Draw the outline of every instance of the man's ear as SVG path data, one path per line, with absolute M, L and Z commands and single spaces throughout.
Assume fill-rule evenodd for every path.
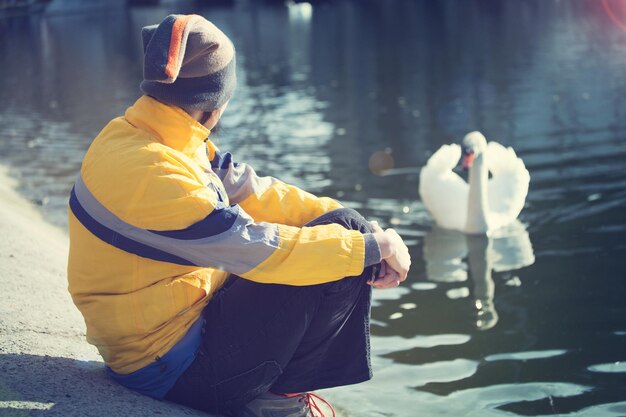
M 200 124 L 204 125 L 215 115 L 213 114 L 217 112 L 217 110 L 212 112 L 204 112 L 200 110 L 192 110 L 182 109 L 184 110 L 194 119 L 200 123 Z
M 212 116 L 214 112 L 202 112 L 198 120 L 200 124 L 205 125 L 207 122 Z

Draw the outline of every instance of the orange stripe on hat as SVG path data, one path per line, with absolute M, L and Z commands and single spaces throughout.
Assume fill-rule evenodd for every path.
M 166 63 L 165 74 L 171 79 L 176 79 L 178 75 L 180 68 L 178 64 L 179 56 L 183 40 L 183 36 L 186 24 L 193 15 L 188 15 L 177 18 L 173 23 L 168 54 L 167 65 Z

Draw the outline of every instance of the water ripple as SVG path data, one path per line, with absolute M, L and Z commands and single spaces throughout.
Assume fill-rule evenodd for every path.
M 484 358 L 487 362 L 506 360 L 528 361 L 528 360 L 549 358 L 562 355 L 568 352 L 567 350 L 555 349 L 556 350 L 533 351 L 505 353 L 490 355 Z
M 592 372 L 609 373 L 626 373 L 626 362 L 612 362 L 614 363 L 609 363 L 593 365 L 588 367 L 587 369 Z

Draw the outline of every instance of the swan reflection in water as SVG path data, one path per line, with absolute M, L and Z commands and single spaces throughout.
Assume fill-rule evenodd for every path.
M 423 251 L 427 277 L 430 281 L 442 283 L 464 283 L 471 279 L 472 290 L 464 286 L 448 290 L 448 298 L 460 298 L 472 295 L 476 309 L 475 325 L 480 330 L 489 330 L 497 324 L 498 316 L 494 304 L 495 287 L 491 271 L 500 272 L 516 270 L 534 263 L 535 257 L 529 236 L 523 224 L 517 220 L 509 225 L 496 231 L 490 235 L 467 235 L 460 232 L 443 229 L 435 226 L 425 237 Z M 512 284 L 516 286 L 518 278 L 514 278 Z

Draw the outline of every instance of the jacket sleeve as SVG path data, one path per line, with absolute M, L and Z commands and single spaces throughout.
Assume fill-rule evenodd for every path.
M 343 207 L 339 202 L 327 197 L 318 197 L 295 186 L 287 184 L 272 177 L 259 177 L 251 166 L 244 163 L 234 162 L 230 153 L 215 152 L 215 156 L 211 161 L 211 167 L 221 180 L 229 197 L 231 203 L 239 204 L 251 217 L 258 221 L 264 221 L 293 226 L 302 226 L 317 217 L 332 210 Z
M 172 164 L 161 164 L 148 178 L 142 200 L 151 206 L 150 202 L 159 202 L 159 213 L 167 214 L 167 218 L 140 209 L 144 206 L 136 206 L 137 215 L 118 216 L 97 199 L 81 178 L 77 180 L 70 199 L 70 208 L 81 223 L 99 238 L 123 250 L 159 261 L 218 268 L 258 282 L 297 285 L 309 285 L 332 281 L 362 273 L 365 261 L 365 236 L 359 232 L 348 230 L 337 224 L 323 225 L 312 227 L 298 227 L 254 220 L 239 204 L 226 205 L 215 191 L 204 184 L 202 180 L 183 168 Z M 177 220 L 176 229 L 171 229 L 174 216 Z M 141 218 L 142 224 L 135 223 L 131 218 Z

